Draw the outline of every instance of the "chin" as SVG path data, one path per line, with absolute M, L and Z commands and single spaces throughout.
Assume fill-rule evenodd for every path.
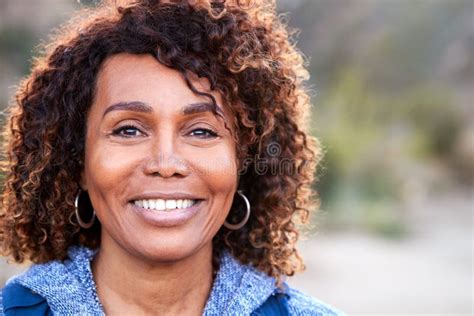
M 188 240 L 188 242 L 179 243 L 175 242 L 170 242 L 164 241 L 153 243 L 147 242 L 142 245 L 139 249 L 135 249 L 143 259 L 149 262 L 154 262 L 158 263 L 161 262 L 170 263 L 179 261 L 184 260 L 204 250 L 204 248 L 197 244 L 192 243 L 194 242 Z

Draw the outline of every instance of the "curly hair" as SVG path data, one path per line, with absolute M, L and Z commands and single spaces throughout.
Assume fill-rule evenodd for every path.
M 2 162 L 5 184 L 0 203 L 0 241 L 2 253 L 20 263 L 26 260 L 35 263 L 67 259 L 67 248 L 73 245 L 82 245 L 92 248 L 100 247 L 100 223 L 96 222 L 92 228 L 84 229 L 79 226 L 74 215 L 74 199 L 80 188 L 79 183 L 84 161 L 86 118 L 94 97 L 97 75 L 103 61 L 109 56 L 124 52 L 134 54 L 151 54 L 159 62 L 182 73 L 192 89 L 188 76 L 192 73 L 208 80 L 212 90 L 220 91 L 233 114 L 241 169 L 239 188 L 244 190 L 252 205 L 252 213 L 248 222 L 242 229 L 235 231 L 222 227 L 213 239 L 214 261 L 222 249 L 227 249 L 243 263 L 248 263 L 280 281 L 283 275 L 291 275 L 305 267 L 296 247 L 299 231 L 299 221 L 306 222 L 318 199 L 311 190 L 315 169 L 322 153 L 316 139 L 307 133 L 307 115 L 311 102 L 304 84 L 309 75 L 304 67 L 304 59 L 291 40 L 292 33 L 276 12 L 274 3 L 267 1 L 228 2 L 139 0 L 103 4 L 95 8 L 81 10 L 75 18 L 58 30 L 42 55 L 35 60 L 31 73 L 19 86 L 4 133 L 5 158 Z M 234 204 L 228 220 L 239 216 Z

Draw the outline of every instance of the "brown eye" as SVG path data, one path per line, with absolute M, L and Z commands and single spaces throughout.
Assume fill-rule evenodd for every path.
M 125 137 L 129 138 L 132 137 L 142 136 L 145 134 L 141 132 L 140 129 L 135 126 L 131 125 L 126 125 L 113 130 L 112 134 L 116 136 Z
M 193 136 L 200 138 L 214 138 L 218 136 L 219 135 L 215 132 L 209 129 L 203 128 L 199 128 L 197 129 L 193 129 L 195 130 L 191 131 L 190 135 Z

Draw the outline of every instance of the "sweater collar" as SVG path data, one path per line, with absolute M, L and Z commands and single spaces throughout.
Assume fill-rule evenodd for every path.
M 237 261 L 228 251 L 224 251 L 221 257 L 221 264 L 216 278 L 204 311 L 204 315 L 235 315 L 236 310 L 239 314 L 248 315 L 257 308 L 274 292 L 276 288 L 274 279 L 263 273 L 248 265 L 244 265 Z
M 62 261 L 53 261 L 43 264 L 34 265 L 24 273 L 15 278 L 15 282 L 31 289 L 47 299 L 52 312 L 60 314 L 77 314 L 104 315 L 103 308 L 98 298 L 90 264 L 97 251 L 82 246 L 73 246 L 68 250 L 69 259 Z M 220 267 L 204 310 L 203 315 L 215 315 L 242 314 L 249 314 L 261 305 L 276 289 L 274 279 L 250 266 L 241 264 L 227 251 L 222 251 Z
M 41 264 L 32 265 L 28 270 L 14 279 L 13 282 L 16 282 L 28 288 L 42 296 L 46 299 L 53 314 L 71 314 L 104 315 L 103 309 L 97 297 L 95 284 L 93 280 L 90 263 L 97 251 L 85 247 L 73 246 L 68 249 L 68 259 L 62 261 L 56 260 Z

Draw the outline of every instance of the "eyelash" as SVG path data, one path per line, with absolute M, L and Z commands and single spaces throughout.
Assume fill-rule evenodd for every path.
M 126 125 L 122 126 L 113 130 L 112 133 L 112 135 L 119 136 L 126 138 L 131 138 L 136 136 L 130 135 L 126 135 L 120 133 L 128 129 L 133 129 L 138 131 L 143 134 L 143 132 L 141 132 L 139 128 L 133 125 Z
M 219 136 L 216 132 L 210 129 L 204 128 L 197 128 L 191 131 L 191 133 L 193 133 L 197 131 L 202 131 L 208 134 L 209 135 L 203 136 L 198 136 L 196 137 L 203 138 L 215 138 Z
M 127 138 L 131 138 L 136 136 L 134 135 L 126 135 L 120 133 L 128 129 L 133 129 L 138 131 L 143 134 L 138 127 L 131 125 L 125 125 L 113 130 L 111 135 Z M 202 131 L 208 134 L 204 136 L 199 136 L 195 135 L 199 138 L 214 138 L 219 137 L 218 133 L 210 129 L 204 128 L 196 128 L 190 132 L 190 134 L 195 132 L 198 131 Z

